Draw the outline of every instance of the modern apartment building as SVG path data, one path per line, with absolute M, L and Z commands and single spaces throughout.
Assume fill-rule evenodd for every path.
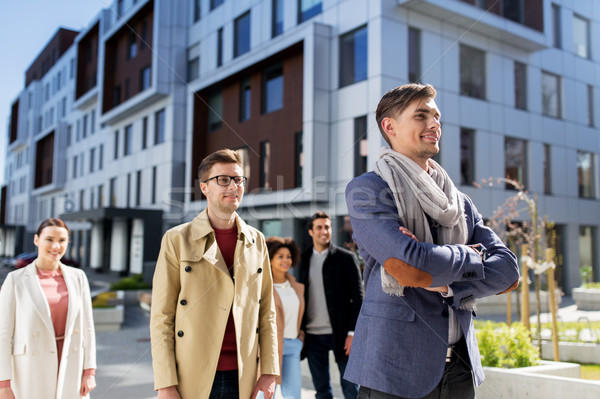
M 442 112 L 443 134 L 438 159 L 461 189 L 471 196 L 486 219 L 515 191 L 503 184 L 478 188 L 476 183 L 490 177 L 518 179 L 538 202 L 539 214 L 555 222 L 559 284 L 567 291 L 580 284 L 579 266 L 592 265 L 596 282 L 600 279 L 599 248 L 600 207 L 598 188 L 600 53 L 600 3 L 589 0 L 190 0 L 180 2 L 125 0 L 101 11 L 84 32 L 58 31 L 26 73 L 26 86 L 12 105 L 5 187 L 1 188 L 4 253 L 26 248 L 38 222 L 49 215 L 69 220 L 74 230 L 71 254 L 94 268 L 123 273 L 141 272 L 156 256 L 160 235 L 170 226 L 192 219 L 206 204 L 198 190 L 197 169 L 202 157 L 225 146 L 241 151 L 249 181 L 240 214 L 267 235 L 293 236 L 298 242 L 307 244 L 305 219 L 317 210 L 329 211 L 334 220 L 334 238 L 340 244 L 351 241 L 344 194 L 347 181 L 371 168 L 384 144 L 373 117 L 379 98 L 390 88 L 412 81 L 432 83 L 438 91 L 437 102 Z M 60 41 L 72 41 L 52 59 L 53 49 Z

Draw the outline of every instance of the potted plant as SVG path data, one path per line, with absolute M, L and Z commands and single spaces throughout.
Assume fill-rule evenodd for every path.
M 592 282 L 593 276 L 593 271 L 592 267 L 588 265 L 585 265 L 580 268 L 580 274 L 582 283 L 580 287 L 574 288 L 572 293 L 578 310 L 592 311 L 596 311 L 600 310 L 600 282 Z

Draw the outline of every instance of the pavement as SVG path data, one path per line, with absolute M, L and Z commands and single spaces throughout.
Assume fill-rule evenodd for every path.
M 156 394 L 153 389 L 153 373 L 151 360 L 149 325 L 149 313 L 141 308 L 138 303 L 126 303 L 124 322 L 119 331 L 111 332 L 97 332 L 97 372 L 96 377 L 97 387 L 91 396 L 95 399 L 105 398 L 130 399 L 145 399 L 156 398 Z M 600 320 L 600 311 L 578 311 L 571 297 L 565 295 L 562 299 L 558 313 L 558 321 L 588 321 Z M 117 276 L 106 274 L 98 274 L 90 269 L 86 270 L 93 291 L 100 291 L 106 288 L 110 282 L 120 280 Z M 306 360 L 301 363 L 303 384 L 302 399 L 315 398 L 315 393 Z M 344 398 L 339 383 L 339 374 L 332 355 L 330 360 L 334 398 Z M 0 282 L 4 281 L 6 275 L 11 269 L 7 267 L 0 267 Z M 550 319 L 550 315 L 545 313 L 541 316 L 543 322 Z M 479 317 L 486 319 L 495 319 L 492 317 Z M 531 322 L 535 322 L 535 314 Z

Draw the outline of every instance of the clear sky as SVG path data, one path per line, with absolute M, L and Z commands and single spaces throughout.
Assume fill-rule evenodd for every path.
M 24 81 L 25 71 L 54 34 L 60 26 L 75 30 L 81 30 L 93 19 L 100 10 L 109 6 L 113 0 L 24 0 L 10 1 L 2 0 L 0 6 L 0 52 L 1 56 L 0 71 L 0 184 L 4 183 L 4 171 L 6 155 L 6 146 L 7 130 L 10 114 L 10 106 L 24 87 Z

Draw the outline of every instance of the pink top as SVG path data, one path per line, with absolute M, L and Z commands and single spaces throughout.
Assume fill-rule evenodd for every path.
M 39 281 L 49 306 L 56 339 L 58 358 L 58 362 L 59 368 L 62 354 L 68 306 L 68 292 L 66 284 L 60 268 L 48 271 L 37 268 L 37 273 Z
M 47 300 L 50 309 L 52 322 L 54 329 L 56 340 L 58 360 L 58 366 L 60 367 L 64 338 L 68 308 L 68 292 L 66 284 L 60 268 L 49 271 L 43 270 L 36 268 L 39 281 L 43 292 Z M 10 380 L 0 381 L 0 388 L 6 388 L 10 387 Z M 83 375 L 95 375 L 95 369 L 85 369 Z

